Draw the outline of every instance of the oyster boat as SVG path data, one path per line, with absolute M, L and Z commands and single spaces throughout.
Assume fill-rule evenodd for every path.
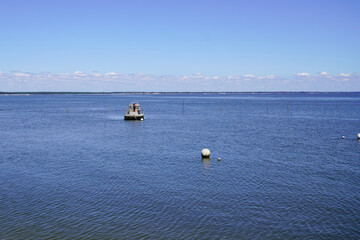
M 140 104 L 136 102 L 131 102 L 133 103 L 130 103 L 127 111 L 125 111 L 125 114 L 124 119 L 127 120 L 144 120 L 144 110 L 141 109 Z

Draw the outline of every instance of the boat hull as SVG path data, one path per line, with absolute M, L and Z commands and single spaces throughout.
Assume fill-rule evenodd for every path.
M 128 114 L 130 115 L 125 115 L 124 118 L 124 120 L 144 120 L 144 114 L 134 115 Z

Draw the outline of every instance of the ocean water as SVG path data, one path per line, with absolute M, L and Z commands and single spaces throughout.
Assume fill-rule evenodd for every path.
M 299 94 L 153 95 L 38 95 L 0 96 L 0 239 L 230 239 L 360 239 L 360 143 L 356 136 L 360 131 L 360 93 Z M 145 110 L 145 121 L 123 121 L 124 110 L 131 101 L 138 101 Z M 202 160 L 200 154 L 203 148 L 211 149 L 211 160 Z

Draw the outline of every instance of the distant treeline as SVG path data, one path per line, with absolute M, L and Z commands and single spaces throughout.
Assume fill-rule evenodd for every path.
M 131 94 L 152 95 L 156 95 L 160 94 L 164 95 L 169 94 L 344 94 L 349 93 L 347 94 L 356 93 L 360 93 L 360 92 L 0 92 L 0 95 L 106 95 L 127 94 Z

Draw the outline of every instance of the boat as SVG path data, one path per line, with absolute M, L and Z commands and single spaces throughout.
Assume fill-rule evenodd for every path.
M 130 103 L 127 112 L 125 109 L 125 114 L 124 119 L 127 120 L 139 120 L 143 121 L 144 119 L 144 110 L 142 109 L 141 108 L 140 104 L 136 102 L 131 102 L 133 103 Z

